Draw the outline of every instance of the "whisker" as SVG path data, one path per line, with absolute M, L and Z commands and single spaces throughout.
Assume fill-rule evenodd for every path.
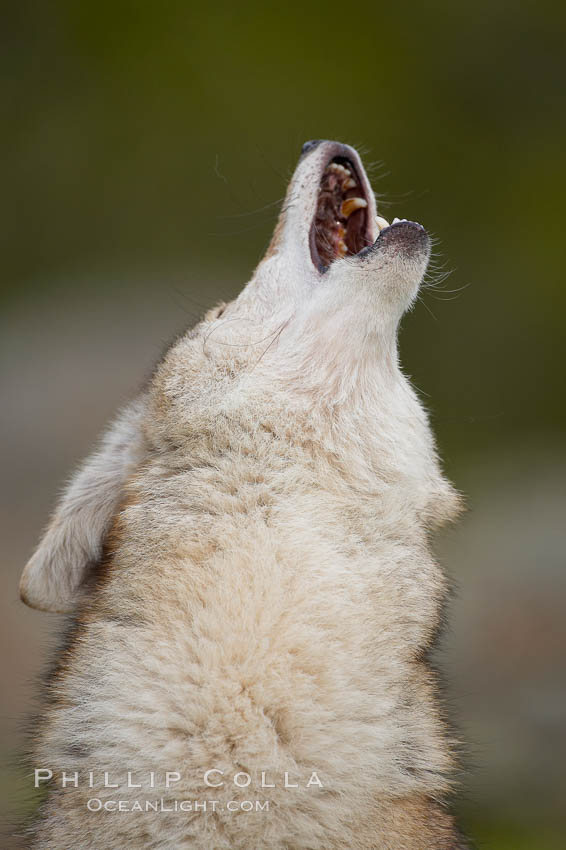
M 243 218 L 259 214 L 273 207 L 281 204 L 286 196 L 283 196 L 279 198 L 251 211 L 228 215 L 218 216 L 219 219 L 226 220 L 234 219 Z
M 215 340 L 216 344 L 228 347 L 241 348 L 249 346 L 255 346 L 264 342 L 277 333 L 278 329 L 276 329 L 260 339 L 255 341 L 248 341 L 240 343 L 233 343 L 220 340 Z M 225 324 L 238 321 L 247 321 L 252 324 L 254 324 L 253 320 L 242 317 L 235 317 L 231 319 L 226 319 L 219 322 L 207 333 L 203 340 L 203 352 L 205 352 L 205 347 L 211 336 Z
M 417 300 L 422 304 L 436 322 L 438 319 L 431 309 L 427 304 L 420 294 L 417 296 Z
M 287 319 L 281 326 L 273 340 L 271 340 L 254 365 L 250 371 L 252 373 L 258 364 L 269 350 L 279 339 L 282 333 L 285 328 L 289 323 L 290 319 Z

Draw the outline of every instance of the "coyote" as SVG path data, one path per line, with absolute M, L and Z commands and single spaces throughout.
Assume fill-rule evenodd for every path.
M 140 397 L 123 411 L 69 486 L 21 580 L 22 601 L 38 609 L 73 613 L 70 631 L 50 680 L 35 743 L 35 781 L 49 789 L 28 841 L 33 850 L 189 850 L 452 850 L 464 846 L 446 806 L 455 764 L 426 655 L 437 630 L 448 583 L 428 548 L 430 531 L 458 515 L 460 499 L 441 471 L 427 416 L 398 363 L 397 332 L 401 317 L 415 299 L 429 260 L 430 242 L 424 227 L 412 221 L 381 218 L 359 155 L 351 146 L 314 140 L 304 145 L 269 248 L 246 287 L 232 303 L 218 305 L 169 349 Z

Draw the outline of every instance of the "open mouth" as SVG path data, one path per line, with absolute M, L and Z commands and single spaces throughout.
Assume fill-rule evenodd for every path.
M 363 184 L 359 178 L 352 162 L 345 157 L 337 156 L 330 161 L 323 172 L 319 186 L 316 210 L 311 228 L 310 241 L 312 261 L 319 270 L 324 273 L 335 260 L 356 254 L 373 241 L 369 233 L 367 208 L 368 202 Z
M 310 247 L 312 262 L 320 273 L 325 273 L 333 262 L 344 257 L 353 256 L 374 243 L 374 238 L 391 225 L 387 220 L 378 215 L 372 223 L 369 219 L 370 204 L 367 194 L 367 180 L 361 178 L 352 160 L 345 156 L 337 155 L 330 160 L 323 171 L 319 182 L 317 202 L 310 232 Z M 391 224 L 409 223 L 404 219 L 395 218 Z

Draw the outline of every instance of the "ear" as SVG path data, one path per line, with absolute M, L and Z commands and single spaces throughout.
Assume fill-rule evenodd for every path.
M 123 411 L 104 436 L 99 447 L 87 460 L 71 481 L 63 495 L 51 521 L 35 552 L 25 567 L 20 582 L 20 594 L 22 601 L 33 608 L 54 612 L 68 612 L 74 609 L 78 593 L 90 567 L 100 559 L 104 540 L 122 497 L 125 484 L 131 472 L 141 457 L 143 448 L 142 423 L 146 400 L 141 397 Z

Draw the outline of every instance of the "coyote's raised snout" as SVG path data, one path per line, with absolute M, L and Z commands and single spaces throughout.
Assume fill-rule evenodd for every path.
M 389 224 L 377 214 L 374 196 L 356 150 L 327 140 L 305 144 L 267 254 L 237 300 L 214 309 L 167 352 L 144 395 L 124 411 L 70 485 L 21 581 L 22 599 L 40 609 L 76 612 L 71 635 L 52 680 L 35 756 L 40 779 L 52 775 L 48 797 L 31 839 L 33 848 L 256 850 L 369 850 L 449 850 L 461 845 L 442 801 L 450 788 L 451 754 L 436 704 L 435 681 L 425 661 L 446 592 L 444 576 L 428 550 L 428 531 L 456 515 L 459 499 L 441 473 L 426 415 L 397 362 L 397 328 L 401 316 L 415 298 L 429 259 L 429 239 L 421 225 L 405 220 Z

